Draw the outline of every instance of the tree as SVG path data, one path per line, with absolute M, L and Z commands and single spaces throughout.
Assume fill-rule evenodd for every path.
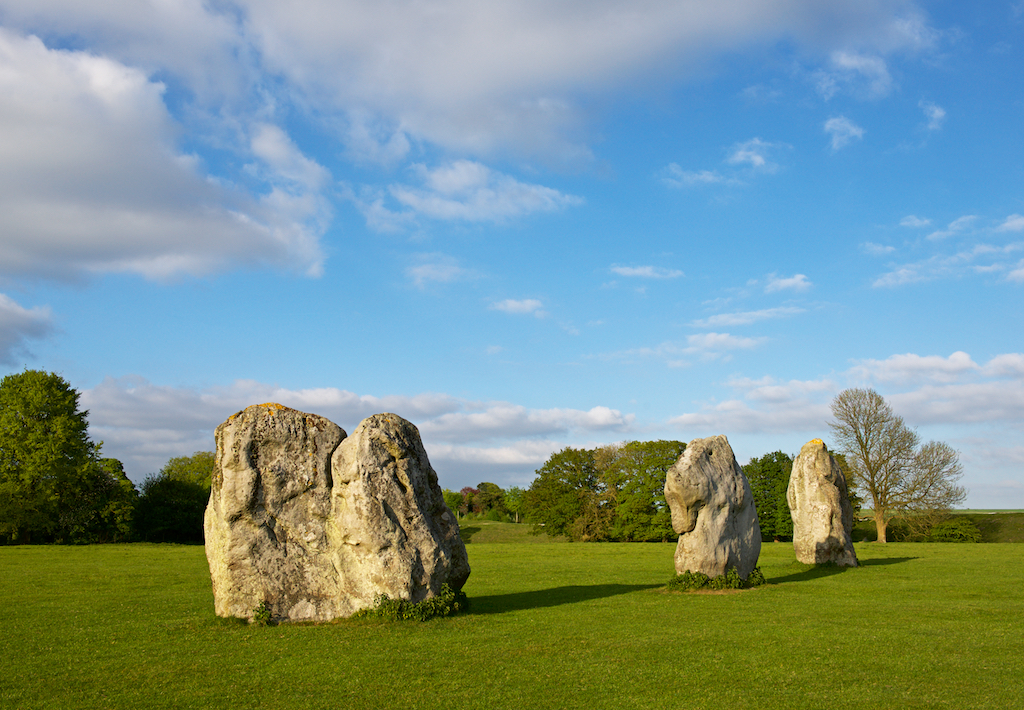
M 877 392 L 871 389 L 852 388 L 843 391 L 832 401 L 831 408 L 834 419 L 830 424 L 837 446 L 845 456 L 867 501 L 872 505 L 879 542 L 886 542 L 886 528 L 892 518 L 900 518 L 911 524 L 943 514 L 966 498 L 966 490 L 955 483 L 963 475 L 957 452 L 943 442 L 931 442 L 919 447 L 919 437 Z
M 595 454 L 603 485 L 614 508 L 608 535 L 611 539 L 626 541 L 662 541 L 677 537 L 671 525 L 671 514 L 663 494 L 667 471 L 678 459 L 685 449 L 684 442 L 659 440 L 646 442 L 631 442 L 601 448 Z
M 130 526 L 130 509 L 133 503 L 134 488 L 123 474 L 119 461 L 99 458 L 100 445 L 92 442 L 88 435 L 88 412 L 79 409 L 79 393 L 57 374 L 31 370 L 3 377 L 0 383 L 0 539 L 17 542 L 45 541 L 78 542 L 123 538 Z
M 780 450 L 757 458 L 753 458 L 742 468 L 750 485 L 757 512 L 762 539 L 768 541 L 791 537 L 793 533 L 793 524 L 787 500 L 787 492 L 794 459 Z
M 550 456 L 548 460 L 537 472 L 537 476 L 524 496 L 524 513 L 535 525 L 535 530 L 546 532 L 549 536 L 570 535 L 570 526 L 582 513 L 585 505 L 594 493 L 600 493 L 600 483 L 593 450 L 566 448 Z
M 461 493 L 453 491 L 447 489 L 443 489 L 442 492 L 446 506 L 458 517 L 460 515 L 460 511 L 464 503 L 464 498 Z
M 505 505 L 509 513 L 514 518 L 514 522 L 519 523 L 524 509 L 524 504 L 525 490 L 517 486 L 511 486 L 505 493 Z
M 199 543 L 204 541 L 203 522 L 206 507 L 210 499 L 211 479 L 215 457 L 212 452 L 196 452 L 192 456 L 171 458 L 158 474 L 143 481 L 137 509 L 137 531 L 143 540 L 156 542 Z
M 484 513 L 494 510 L 500 513 L 508 513 L 504 502 L 505 492 L 501 487 L 496 484 L 488 482 L 480 482 L 477 487 L 477 492 L 473 499 L 479 508 L 479 512 Z

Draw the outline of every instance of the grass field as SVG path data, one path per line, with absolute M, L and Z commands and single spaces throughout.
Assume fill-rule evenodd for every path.
M 5 708 L 825 708 L 1024 708 L 1021 662 L 1024 655 L 1024 546 L 1008 544 L 857 544 L 863 567 L 844 571 L 796 564 L 790 543 L 765 544 L 760 562 L 769 585 L 734 594 L 667 594 L 662 587 L 673 572 L 673 544 L 589 544 L 483 541 L 488 534 L 510 539 L 524 528 L 481 523 L 468 546 L 473 573 L 466 588 L 473 607 L 469 614 L 424 623 L 349 621 L 326 625 L 258 627 L 216 618 L 202 547 L 139 544 L 78 547 L 0 547 L 0 707 Z

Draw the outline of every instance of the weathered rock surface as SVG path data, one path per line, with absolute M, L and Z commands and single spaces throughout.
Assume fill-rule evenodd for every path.
M 857 566 L 858 562 L 852 543 L 852 509 L 849 499 L 847 483 L 841 468 L 820 439 L 814 439 L 803 446 L 794 462 L 787 493 L 787 499 L 794 525 L 794 547 L 797 559 L 806 564 L 833 563 L 840 566 Z
M 720 435 L 691 441 L 680 458 L 668 471 L 666 476 L 665 495 L 671 511 L 673 528 L 680 535 L 675 555 L 675 567 L 678 574 L 687 571 L 703 573 L 713 578 L 723 575 L 730 568 L 735 568 L 742 579 L 746 579 L 756 566 L 761 547 L 761 536 L 755 507 L 750 487 L 725 436 Z
M 363 422 L 349 439 L 341 428 L 327 419 L 274 404 L 255 405 L 232 416 L 216 429 L 217 450 L 210 500 L 203 523 L 217 615 L 251 618 L 256 607 L 265 600 L 275 619 L 321 621 L 346 616 L 371 605 L 378 594 L 417 601 L 437 593 L 445 582 L 458 591 L 470 575 L 467 556 L 453 515 L 448 511 L 415 426 L 396 415 L 376 415 Z

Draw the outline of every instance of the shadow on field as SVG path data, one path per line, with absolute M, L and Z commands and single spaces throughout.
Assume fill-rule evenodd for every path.
M 471 597 L 470 615 L 480 615 L 564 605 L 599 599 L 662 586 L 655 584 L 627 585 L 621 584 L 583 585 L 562 586 L 550 589 L 499 595 L 479 596 Z
M 800 571 L 780 577 L 775 577 L 768 579 L 768 584 L 773 584 L 806 581 L 844 573 L 858 568 L 850 567 L 841 567 L 833 565 L 817 565 L 815 566 L 806 566 Z M 902 557 L 900 558 L 888 558 L 859 560 L 860 567 L 880 566 L 902 563 L 919 558 L 911 557 Z

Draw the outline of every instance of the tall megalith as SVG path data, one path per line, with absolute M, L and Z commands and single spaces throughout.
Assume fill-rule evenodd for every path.
M 798 560 L 806 564 L 821 564 L 830 563 L 842 566 L 858 566 L 858 561 L 852 543 L 852 511 L 845 477 L 839 465 L 820 439 L 814 439 L 803 446 L 794 462 L 787 492 L 787 499 L 794 525 L 794 549 Z
M 454 517 L 447 508 L 415 426 L 395 415 L 377 415 L 365 421 L 349 439 L 341 428 L 325 418 L 274 404 L 255 405 L 233 415 L 216 429 L 217 452 L 204 528 L 217 615 L 249 618 L 264 601 L 275 619 L 285 621 L 324 621 L 349 615 L 372 604 L 378 594 L 415 601 L 437 594 L 445 582 L 458 591 L 469 576 L 468 560 Z
M 750 487 L 725 436 L 720 435 L 691 441 L 678 461 L 666 472 L 665 496 L 670 508 L 673 528 L 680 535 L 675 554 L 675 567 L 678 574 L 686 571 L 699 572 L 713 578 L 723 575 L 730 568 L 735 568 L 742 579 L 746 580 L 757 564 L 761 546 L 761 536 L 755 507 Z

